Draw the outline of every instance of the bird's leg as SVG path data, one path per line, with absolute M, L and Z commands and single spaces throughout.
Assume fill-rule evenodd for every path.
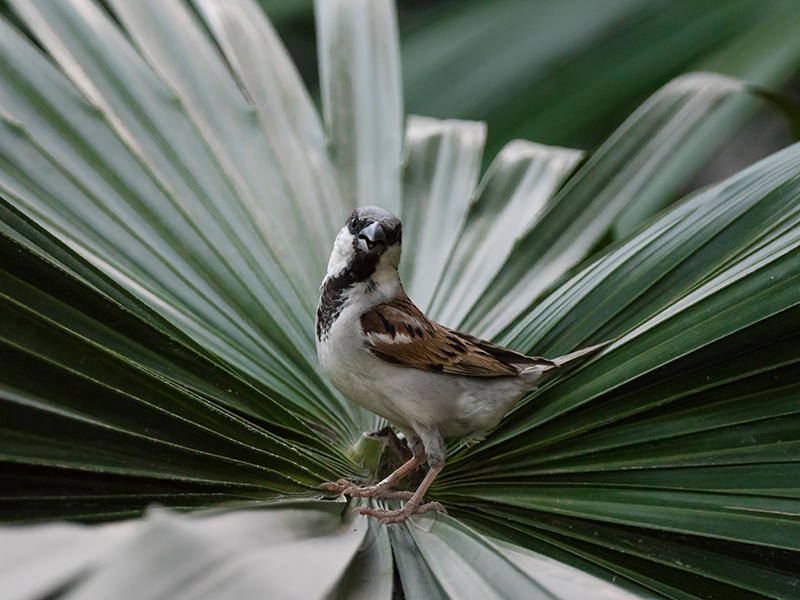
M 381 481 L 374 485 L 360 487 L 344 479 L 340 479 L 335 482 L 322 483 L 320 487 L 327 490 L 341 493 L 354 497 L 379 497 L 383 498 L 408 500 L 412 497 L 412 493 L 407 491 L 395 491 L 390 489 L 394 483 L 426 461 L 424 450 L 421 454 L 414 453 L 410 459 Z
M 355 510 L 361 514 L 377 517 L 384 524 L 398 523 L 404 521 L 413 514 L 419 514 L 429 512 L 446 512 L 445 508 L 438 502 L 433 502 L 422 504 L 423 497 L 439 472 L 443 469 L 446 458 L 446 448 L 438 429 L 427 427 L 416 427 L 415 431 L 424 449 L 429 469 L 416 491 L 408 497 L 406 505 L 399 509 L 393 510 L 387 510 L 364 507 L 360 507 Z M 416 457 L 419 444 L 415 444 L 414 448 Z
M 442 466 L 435 468 L 431 467 L 423 480 L 417 489 L 410 497 L 406 505 L 399 509 L 391 510 L 376 509 L 368 507 L 360 507 L 355 510 L 361 514 L 376 517 L 384 524 L 398 523 L 404 521 L 413 514 L 420 514 L 428 512 L 442 512 L 446 514 L 446 510 L 443 505 L 437 502 L 430 502 L 422 505 L 422 500 L 427 490 L 435 478 L 442 469 Z

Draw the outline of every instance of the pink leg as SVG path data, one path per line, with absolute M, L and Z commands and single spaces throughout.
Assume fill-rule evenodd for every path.
M 442 512 L 446 514 L 445 508 L 439 502 L 433 502 L 422 504 L 422 499 L 435 478 L 442 469 L 442 466 L 434 468 L 430 468 L 424 479 L 417 489 L 410 497 L 404 507 L 394 510 L 375 509 L 367 507 L 356 508 L 356 511 L 362 514 L 379 518 L 382 523 L 387 524 L 396 523 L 404 521 L 413 514 L 420 514 L 428 512 Z
M 370 486 L 360 487 L 344 479 L 340 479 L 335 482 L 322 483 L 319 488 L 340 493 L 354 497 L 376 497 L 407 500 L 412 499 L 413 493 L 406 491 L 397 491 L 391 490 L 391 486 L 397 481 L 426 461 L 426 455 L 415 455 L 409 460 L 377 484 Z

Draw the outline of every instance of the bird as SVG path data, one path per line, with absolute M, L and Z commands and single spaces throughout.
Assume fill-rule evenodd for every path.
M 446 438 L 480 440 L 527 394 L 547 377 L 562 368 L 596 354 L 606 344 L 597 344 L 553 359 L 529 356 L 437 323 L 427 317 L 405 293 L 398 270 L 401 258 L 402 223 L 394 214 L 373 205 L 355 209 L 336 236 L 322 284 L 315 322 L 317 355 L 323 371 L 343 396 L 389 421 L 402 433 L 412 452 L 411 458 L 377 484 L 362 486 L 344 479 L 323 483 L 320 488 L 354 497 L 376 497 L 405 500 L 403 507 L 394 510 L 359 506 L 356 511 L 389 524 L 402 522 L 415 514 L 447 511 L 439 502 L 423 502 L 425 493 L 446 464 Z M 427 462 L 428 471 L 414 492 L 392 489 L 400 479 Z

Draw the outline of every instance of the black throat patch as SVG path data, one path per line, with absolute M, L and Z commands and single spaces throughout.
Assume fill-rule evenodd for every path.
M 380 254 L 367 254 L 357 249 L 352 261 L 345 270 L 335 277 L 327 277 L 322 285 L 320 299 L 316 315 L 316 335 L 318 341 L 322 341 L 327 335 L 331 327 L 343 309 L 348 291 L 357 283 L 366 281 L 374 272 L 380 258 Z

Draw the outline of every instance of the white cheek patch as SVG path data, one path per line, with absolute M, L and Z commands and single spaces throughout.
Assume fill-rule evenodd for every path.
M 335 276 L 344 270 L 351 260 L 355 252 L 353 245 L 354 236 L 349 231 L 346 227 L 343 227 L 338 234 L 328 263 L 327 274 L 330 276 Z

